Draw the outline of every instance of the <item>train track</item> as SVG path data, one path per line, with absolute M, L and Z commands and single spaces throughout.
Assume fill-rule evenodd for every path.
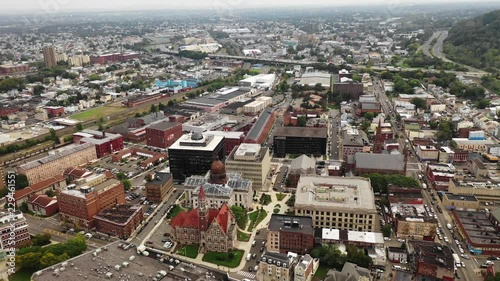
M 62 144 L 54 146 L 51 141 L 45 143 L 41 143 L 29 148 L 5 155 L 0 158 L 0 164 L 3 166 L 16 162 L 21 161 L 27 158 L 49 150 L 54 147 L 61 147 L 68 144 Z M 136 113 L 142 113 L 145 109 L 149 109 L 153 104 L 158 104 L 163 101 L 167 103 L 171 100 L 183 99 L 187 94 L 198 91 L 203 91 L 207 89 L 208 85 L 200 87 L 185 92 L 174 94 L 167 98 L 161 101 L 151 101 L 131 108 L 127 113 L 121 112 L 108 115 L 109 120 L 124 119 L 135 116 Z M 57 131 L 58 136 L 63 136 L 71 134 L 76 131 L 76 125 L 72 125 Z M 92 119 L 81 122 L 83 127 L 88 127 L 97 126 L 98 118 Z M 51 133 L 45 133 L 29 139 L 31 140 L 44 140 Z M 230 80 L 233 76 L 228 77 Z

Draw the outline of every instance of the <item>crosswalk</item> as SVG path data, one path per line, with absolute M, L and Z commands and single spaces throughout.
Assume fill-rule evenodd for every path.
M 50 223 L 55 225 L 59 225 L 60 223 L 57 219 L 53 217 L 48 217 L 50 218 L 47 218 L 44 220 Z
M 250 273 L 245 271 L 238 271 L 237 274 L 244 276 L 250 279 L 255 279 L 255 274 Z
M 60 236 L 66 236 L 66 234 L 62 233 L 61 232 L 50 229 L 46 229 L 48 228 L 44 229 L 44 232 L 55 235 Z

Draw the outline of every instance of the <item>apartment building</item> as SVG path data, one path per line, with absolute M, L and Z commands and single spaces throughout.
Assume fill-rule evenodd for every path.
M 12 214 L 0 213 L 0 249 L 5 250 L 12 248 L 20 248 L 31 244 L 31 237 L 28 231 L 28 224 L 24 216 L 21 212 Z
M 266 250 L 270 252 L 286 253 L 291 252 L 295 252 L 299 254 L 305 254 L 310 252 L 314 246 L 314 229 L 312 226 L 312 218 L 308 217 L 273 214 L 269 223 L 266 239 L 267 241 Z
M 122 239 L 127 239 L 141 223 L 143 219 L 143 210 L 141 205 L 119 205 L 111 209 L 105 209 L 101 210 L 98 214 L 94 216 L 96 226 L 96 230 L 102 233 L 108 234 L 112 236 L 116 236 Z
M 151 202 L 160 202 L 166 200 L 173 192 L 174 187 L 173 186 L 172 174 L 159 172 L 153 176 L 151 180 L 145 184 L 146 194 L 146 199 Z
M 294 272 L 295 266 L 298 262 L 298 258 L 297 254 L 293 253 L 289 253 L 285 254 L 277 253 L 266 252 L 261 256 L 261 261 L 258 265 L 258 269 L 255 276 L 258 281 L 288 281 L 292 280 Z
M 319 260 L 313 258 L 309 255 L 307 254 L 308 255 L 301 256 L 297 263 L 296 267 L 295 265 L 293 280 L 296 281 L 311 281 L 319 265 Z
M 270 161 L 269 148 L 256 144 L 250 144 L 244 143 L 236 147 L 235 147 L 226 160 L 226 169 L 230 172 L 242 173 L 243 178 L 252 180 L 254 189 L 261 189 L 264 185 L 265 181 L 270 170 Z
M 358 177 L 352 177 L 350 178 L 340 177 L 302 176 L 299 181 L 297 187 L 295 205 L 295 215 L 300 216 L 308 216 L 312 217 L 314 227 L 334 228 L 359 231 L 367 231 L 371 232 L 375 231 L 375 224 L 377 213 L 375 206 L 373 190 L 369 179 Z
M 17 173 L 22 174 L 26 176 L 30 184 L 34 184 L 53 177 L 56 175 L 61 175 L 66 168 L 79 166 L 81 165 L 97 159 L 97 153 L 94 144 L 89 143 L 78 145 L 70 145 L 61 150 L 56 150 L 49 153 L 49 155 L 40 159 L 32 161 L 17 167 Z

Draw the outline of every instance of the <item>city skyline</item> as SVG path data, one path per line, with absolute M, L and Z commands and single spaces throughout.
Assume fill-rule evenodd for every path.
M 364 0 L 353 3 L 346 0 L 342 0 L 333 2 L 325 0 L 311 0 L 305 6 L 302 0 L 278 0 L 271 3 L 263 0 L 255 0 L 250 3 L 239 0 L 213 0 L 209 1 L 195 0 L 191 0 L 180 2 L 166 3 L 160 0 L 146 0 L 138 2 L 133 0 L 128 0 L 122 1 L 114 0 L 106 1 L 90 0 L 83 2 L 78 1 L 56 0 L 21 0 L 19 1 L 2 3 L 2 13 L 49 13 L 66 12 L 107 11 L 161 10 L 177 9 L 178 10 L 187 10 L 206 9 L 213 10 L 257 8 L 265 7 L 280 8 L 315 7 L 325 7 L 323 6 L 336 7 L 371 6 L 378 5 L 382 8 L 385 6 L 392 7 L 414 5 L 443 4 L 455 3 L 460 4 L 467 4 L 472 1 L 458 0 L 419 1 L 413 0 L 398 0 L 386 1 L 378 0 L 370 1 Z M 483 0 L 475 0 L 473 4 L 484 3 L 496 3 L 499 1 Z

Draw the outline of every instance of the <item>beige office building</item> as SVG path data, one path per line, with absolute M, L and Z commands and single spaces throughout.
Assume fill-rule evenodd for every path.
M 297 187 L 295 205 L 295 214 L 298 216 L 310 216 L 313 220 L 313 227 L 331 228 L 335 228 L 343 230 L 364 231 L 372 232 L 377 230 L 375 226 L 377 211 L 375 206 L 373 190 L 369 179 L 358 177 L 333 177 L 311 176 L 302 176 L 299 181 Z
M 230 172 L 241 173 L 243 178 L 254 181 L 252 185 L 255 191 L 261 189 L 264 185 L 267 176 L 270 170 L 270 161 L 269 148 L 256 144 L 251 144 L 243 143 L 232 150 L 231 154 L 227 157 L 225 165 L 227 170 Z
M 498 199 L 500 196 L 500 182 L 494 181 L 467 180 L 466 180 L 450 180 L 448 190 L 449 193 L 457 195 L 473 195 L 480 199 Z
M 44 61 L 47 67 L 55 67 L 57 64 L 57 54 L 54 46 L 45 46 L 43 49 L 43 53 Z
M 25 175 L 31 185 L 53 177 L 56 175 L 61 175 L 69 167 L 76 167 L 97 159 L 95 145 L 90 143 L 86 143 L 84 144 L 67 146 L 60 150 L 51 151 L 48 156 L 24 164 L 17 167 L 17 173 Z

